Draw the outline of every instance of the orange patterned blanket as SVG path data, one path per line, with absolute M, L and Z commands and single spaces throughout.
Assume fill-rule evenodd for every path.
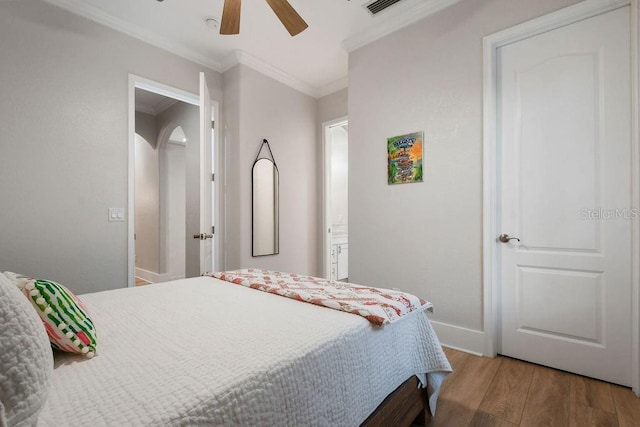
M 243 269 L 233 271 L 210 273 L 206 275 L 251 288 L 334 309 L 362 316 L 375 325 L 379 326 L 397 321 L 411 312 L 420 311 L 431 308 L 431 303 L 414 295 L 398 291 L 364 286 L 308 276 L 257 269 Z

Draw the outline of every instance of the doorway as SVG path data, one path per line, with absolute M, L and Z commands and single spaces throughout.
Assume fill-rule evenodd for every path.
M 199 249 L 186 239 L 186 230 L 194 228 L 191 212 L 187 223 L 187 212 L 193 210 L 193 194 L 189 194 L 189 203 L 187 203 L 187 170 L 197 166 L 199 121 L 197 107 L 181 101 L 141 89 L 135 89 L 135 96 L 135 248 L 135 276 L 137 285 L 169 281 L 187 277 L 187 261 L 194 256 L 187 257 L 187 247 L 191 253 Z M 194 267 L 190 265 L 189 275 L 193 277 Z M 190 176 L 190 181 L 200 178 Z
M 197 276 L 221 266 L 221 238 L 214 237 L 215 225 L 219 219 L 219 184 L 213 180 L 218 166 L 218 150 L 214 118 L 218 108 L 217 103 L 210 100 L 203 73 L 201 77 L 201 97 L 132 75 L 129 80 L 130 97 L 129 198 L 129 286 L 168 281 Z
M 631 40 L 637 39 L 637 2 L 609 4 L 588 1 L 485 38 L 485 184 L 484 253 L 487 355 L 501 354 L 627 386 L 632 385 L 637 394 L 640 381 L 638 342 L 638 193 L 637 44 Z
M 323 124 L 324 186 L 323 198 L 324 204 L 324 244 L 323 253 L 324 277 L 334 280 L 347 281 L 349 277 L 348 268 L 348 252 L 349 248 L 348 241 L 348 119 L 344 117 Z

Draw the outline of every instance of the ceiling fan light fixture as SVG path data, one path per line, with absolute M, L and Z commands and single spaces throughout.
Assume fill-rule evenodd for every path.
M 295 36 L 306 29 L 309 26 L 290 4 L 287 0 L 266 0 L 278 18 L 290 34 L 291 36 Z
M 265 0 L 292 37 L 296 35 L 308 28 L 307 24 L 289 3 L 288 0 Z M 240 26 L 240 20 L 241 0 L 224 0 L 222 20 L 220 27 L 220 34 L 225 35 L 234 35 L 239 34 Z
M 223 10 L 222 21 L 220 27 L 220 35 L 235 35 L 239 34 L 240 24 L 240 20 L 241 0 L 224 0 L 224 5 Z

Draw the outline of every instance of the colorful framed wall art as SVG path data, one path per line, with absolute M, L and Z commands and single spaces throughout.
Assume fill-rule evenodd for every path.
M 387 139 L 388 160 L 388 185 L 418 182 L 423 182 L 423 132 L 416 132 L 408 134 L 392 137 Z

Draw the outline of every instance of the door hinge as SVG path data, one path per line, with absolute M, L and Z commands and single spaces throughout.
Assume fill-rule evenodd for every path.
M 211 227 L 212 231 L 212 234 L 215 234 L 215 227 L 213 226 Z
M 211 124 L 211 128 L 214 129 L 215 129 L 215 121 L 212 121 Z
M 212 173 L 211 180 L 214 181 L 215 181 L 215 173 Z

